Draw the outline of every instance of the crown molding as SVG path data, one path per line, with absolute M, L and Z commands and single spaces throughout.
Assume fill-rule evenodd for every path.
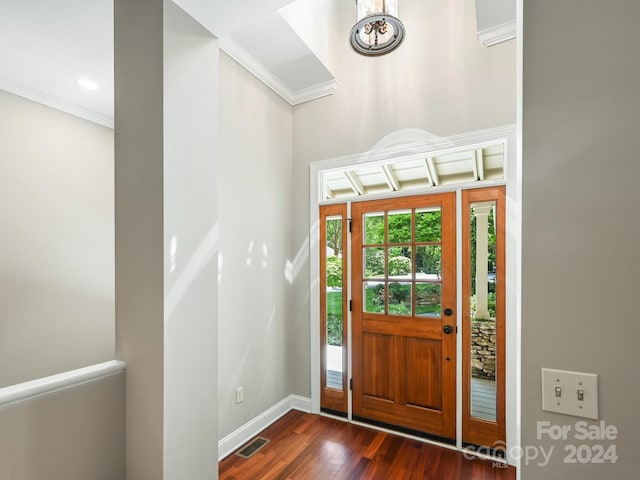
M 114 129 L 114 119 L 86 109 L 31 88 L 3 77 L 0 77 L 0 89 L 10 93 L 78 117 L 109 128 Z
M 290 88 L 245 49 L 229 37 L 224 37 L 219 40 L 220 49 L 284 100 L 292 106 L 293 106 L 332 94 L 337 90 L 337 82 L 333 80 L 315 85 L 302 89 L 294 91 Z
M 478 39 L 482 42 L 484 46 L 489 47 L 516 38 L 516 23 L 515 19 L 477 32 Z
M 337 81 L 334 79 L 299 90 L 294 92 L 291 105 L 296 105 L 320 98 L 326 96 L 331 95 L 337 91 Z

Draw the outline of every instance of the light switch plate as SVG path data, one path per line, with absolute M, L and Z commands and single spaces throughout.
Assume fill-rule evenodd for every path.
M 598 419 L 598 379 L 597 374 L 575 372 L 542 368 L 542 410 L 592 419 Z

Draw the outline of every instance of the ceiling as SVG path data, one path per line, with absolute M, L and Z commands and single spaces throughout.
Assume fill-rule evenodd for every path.
M 55 1 L 29 0 L 0 0 L 0 88 L 106 125 L 113 120 L 113 51 L 112 0 L 67 0 Z M 79 87 L 77 81 L 81 78 L 89 78 L 98 84 L 98 90 L 92 92 Z
M 0 89 L 34 100 L 106 126 L 113 127 L 113 0 L 0 0 Z M 319 4 L 336 7 L 334 3 L 320 0 L 237 0 L 233 2 L 218 0 L 173 0 L 220 39 L 221 48 L 290 104 L 294 105 L 333 93 L 337 87 L 336 79 L 298 34 L 301 24 L 321 29 L 321 22 L 314 22 L 313 13 Z M 515 7 L 511 15 L 510 5 L 516 0 L 477 0 L 478 38 L 486 45 L 510 39 L 515 35 Z M 77 86 L 80 78 L 90 79 L 97 84 L 97 90 L 90 91 Z M 350 0 L 344 0 L 353 8 L 355 22 L 355 7 Z M 341 2 L 339 8 L 347 8 Z

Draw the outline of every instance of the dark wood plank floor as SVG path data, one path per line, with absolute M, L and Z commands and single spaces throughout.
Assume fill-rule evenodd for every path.
M 515 469 L 496 467 L 493 462 L 479 459 L 467 460 L 461 453 L 322 416 L 303 413 L 295 410 L 288 413 L 259 435 L 271 441 L 248 460 L 232 454 L 219 463 L 220 480 L 261 480 L 265 479 L 346 480 L 368 479 L 393 480 L 425 479 L 434 480 L 515 480 Z

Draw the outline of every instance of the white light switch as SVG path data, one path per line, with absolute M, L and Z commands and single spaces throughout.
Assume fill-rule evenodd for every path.
M 598 419 L 598 385 L 597 374 L 583 373 L 542 368 L 542 410 L 592 419 Z

